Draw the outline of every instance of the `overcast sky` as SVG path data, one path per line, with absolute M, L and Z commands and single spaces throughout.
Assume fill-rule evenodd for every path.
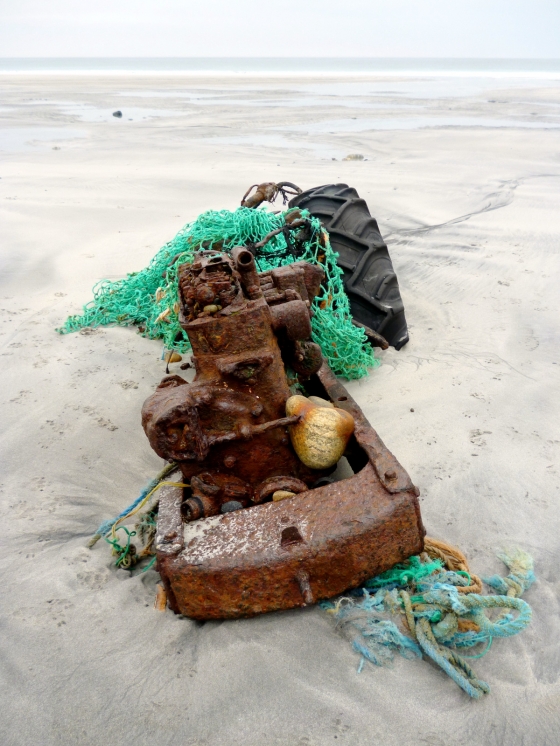
M 268 0 L 51 0 L 0 0 L 0 56 L 99 56 L 296 56 L 333 57 L 339 56 L 394 57 L 560 57 L 560 0 L 298 0 L 288 0 L 272 3 Z

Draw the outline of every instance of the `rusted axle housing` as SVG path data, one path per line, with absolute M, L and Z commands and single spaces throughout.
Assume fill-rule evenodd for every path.
M 184 497 L 182 488 L 162 487 L 156 541 L 157 567 L 167 591 L 169 605 L 176 612 L 198 619 L 234 618 L 302 606 L 335 596 L 423 550 L 424 529 L 420 514 L 417 489 L 397 460 L 385 446 L 356 403 L 324 364 L 309 381 L 308 392 L 330 400 L 353 415 L 356 425 L 346 456 L 354 473 L 351 477 L 308 490 L 279 502 L 270 502 L 184 524 L 181 509 Z

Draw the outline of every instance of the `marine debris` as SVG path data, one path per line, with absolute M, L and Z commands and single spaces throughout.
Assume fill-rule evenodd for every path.
M 191 343 L 195 379 L 190 383 L 178 375 L 168 375 L 142 406 L 142 424 L 156 454 L 179 465 L 182 477 L 180 484 L 165 484 L 160 491 L 157 532 L 154 544 L 158 569 L 172 610 L 199 619 L 239 617 L 312 603 L 328 598 L 421 550 L 424 531 L 420 517 L 417 489 L 324 362 L 320 347 L 311 340 L 313 299 L 320 293 L 324 272 L 320 265 L 301 261 L 259 273 L 250 246 L 238 246 L 229 254 L 204 249 L 178 268 L 179 320 Z M 348 463 L 349 477 L 338 482 L 332 476 L 343 455 Z M 289 229 L 299 231 L 301 222 L 294 220 Z
M 321 604 L 335 618 L 337 627 L 351 642 L 353 647 L 360 655 L 359 672 L 366 661 L 378 666 L 390 665 L 396 652 L 406 658 L 427 658 L 440 666 L 470 697 L 478 699 L 491 688 L 475 674 L 469 662 L 487 654 L 494 638 L 505 638 L 522 632 L 531 621 L 531 607 L 520 597 L 535 580 L 532 557 L 521 550 L 505 551 L 497 555 L 511 571 L 507 577 L 493 576 L 483 582 L 502 595 L 482 595 L 482 581 L 470 573 L 464 555 L 457 549 L 443 542 L 426 537 L 422 555 L 413 557 L 365 583 L 361 587 L 334 601 Z M 476 647 L 480 652 L 465 655 L 465 650 Z M 487 613 L 493 610 L 501 611 L 492 620 Z
M 254 255 L 256 268 L 261 272 L 302 261 L 321 266 L 326 276 L 312 301 L 311 338 L 321 347 L 322 353 L 335 374 L 350 379 L 360 378 L 379 365 L 364 329 L 354 326 L 348 298 L 343 285 L 343 270 L 338 266 L 336 253 L 332 250 L 328 235 L 318 218 L 312 218 L 306 210 L 292 209 L 276 214 L 266 210 L 241 207 L 236 210 L 207 211 L 186 226 L 156 254 L 146 268 L 129 274 L 125 279 L 115 281 L 103 280 L 93 287 L 93 300 L 84 306 L 81 314 L 70 316 L 58 331 L 63 334 L 106 325 L 136 326 L 142 336 L 163 341 L 165 348 L 182 355 L 190 351 L 190 341 L 179 321 L 179 267 L 192 260 L 196 252 L 202 249 L 229 253 L 235 246 L 248 246 Z M 290 229 L 291 223 L 304 221 L 297 231 Z
M 511 571 L 507 578 L 494 577 L 484 581 L 503 595 L 481 595 L 483 581 L 471 574 L 465 557 L 450 545 L 425 538 L 416 488 L 337 377 L 359 378 L 375 360 L 366 339 L 385 348 L 391 342 L 397 349 L 409 339 L 402 304 L 386 248 L 372 232 L 376 225 L 355 192 L 340 184 L 302 191 L 286 182 L 251 186 L 237 211 L 206 212 L 158 253 L 148 268 L 117 283 L 101 283 L 81 316 L 69 317 L 61 333 L 108 324 L 136 324 L 145 336 L 165 339 L 167 374 L 142 407 L 142 424 L 152 448 L 168 464 L 129 507 L 99 527 L 89 546 L 102 537 L 111 545 L 117 567 L 129 569 L 149 558 L 143 572 L 154 566 L 161 576 L 155 606 L 201 620 L 235 618 L 323 602 L 364 662 L 388 664 L 396 651 L 405 657 L 427 657 L 436 663 L 471 697 L 478 698 L 490 688 L 475 675 L 461 650 L 483 643 L 485 655 L 494 637 L 506 637 L 521 631 L 530 622 L 531 610 L 519 597 L 534 580 L 531 557 L 521 552 L 501 555 Z M 385 271 L 376 295 L 366 309 L 372 324 L 353 323 L 337 260 L 319 216 L 323 209 L 343 246 L 349 238 L 337 222 L 343 213 L 365 230 L 361 271 L 374 261 Z M 297 206 L 281 214 L 265 213 L 258 205 L 291 195 L 316 210 L 315 216 Z M 193 355 L 180 369 L 194 368 L 194 379 L 169 373 L 169 365 L 181 362 L 188 349 Z M 355 305 L 369 297 L 365 291 L 353 289 Z M 385 307 L 379 299 L 385 293 L 394 303 Z M 498 617 L 486 616 L 489 609 L 499 609 Z M 344 278 L 351 287 L 354 273 Z M 135 526 L 124 525 L 135 515 Z

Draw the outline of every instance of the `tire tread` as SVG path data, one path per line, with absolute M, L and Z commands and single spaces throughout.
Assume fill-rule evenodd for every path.
M 344 285 L 350 301 L 351 310 L 354 318 L 385 337 L 390 344 L 398 350 L 402 348 L 409 339 L 403 304 L 398 283 L 386 245 L 380 233 L 377 221 L 371 216 L 367 204 L 354 188 L 342 183 L 324 185 L 307 190 L 290 201 L 289 206 L 305 209 L 319 219 L 329 233 L 331 246 L 339 255 L 338 263 L 344 274 Z

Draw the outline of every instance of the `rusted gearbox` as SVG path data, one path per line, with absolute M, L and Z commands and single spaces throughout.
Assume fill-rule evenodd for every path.
M 230 618 L 304 605 L 336 595 L 422 550 L 424 533 L 419 510 L 417 490 L 392 454 L 387 450 L 354 401 L 323 362 L 319 347 L 310 340 L 311 302 L 319 290 L 323 275 L 322 268 L 302 262 L 258 274 L 252 252 L 241 246 L 229 256 L 215 252 L 199 252 L 193 263 L 180 268 L 181 323 L 191 340 L 196 377 L 191 384 L 179 376 L 168 376 L 142 407 L 143 426 L 154 450 L 163 458 L 177 461 L 188 488 L 162 487 L 156 541 L 157 564 L 172 610 L 197 619 Z M 338 482 L 329 476 L 335 469 L 312 470 L 299 460 L 290 442 L 289 427 L 298 417 L 286 417 L 285 406 L 295 383 L 309 396 L 320 396 L 353 415 L 356 428 L 345 453 L 353 475 Z M 295 493 L 287 499 L 272 501 L 280 491 Z

